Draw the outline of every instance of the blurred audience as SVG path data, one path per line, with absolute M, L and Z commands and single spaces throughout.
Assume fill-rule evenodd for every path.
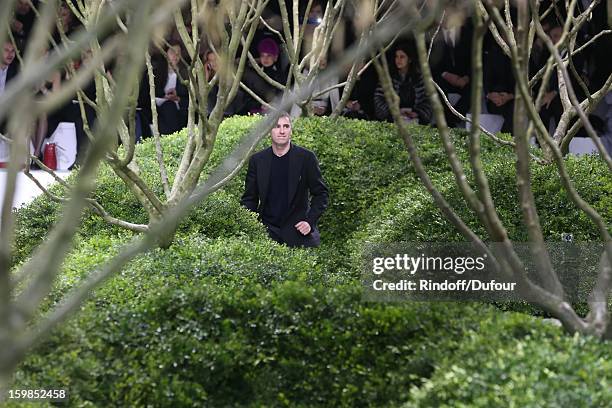
M 236 97 L 223 108 L 223 115 L 266 113 L 267 107 L 282 95 L 283 91 L 257 72 L 259 68 L 273 81 L 286 86 L 288 75 L 288 55 L 281 49 L 283 28 L 278 8 L 270 6 L 264 12 L 262 19 L 250 48 L 258 67 L 247 64 L 241 81 L 257 98 L 239 87 Z M 434 26 L 430 34 L 431 50 L 429 61 L 433 77 L 455 109 L 464 115 L 469 114 L 472 70 L 471 44 L 473 29 L 470 20 L 447 13 L 446 18 Z M 155 103 L 157 107 L 160 134 L 172 134 L 186 126 L 189 101 L 187 66 L 191 62 L 184 52 L 176 27 L 171 27 L 166 38 L 170 45 L 162 52 L 152 51 Z M 415 48 L 410 39 L 404 39 L 388 54 L 393 89 L 399 97 L 401 115 L 405 120 L 427 125 L 432 123 L 432 109 L 425 92 L 423 80 L 415 54 Z M 483 53 L 483 112 L 503 118 L 502 131 L 511 132 L 513 123 L 515 80 L 509 59 L 489 32 L 485 38 Z M 24 50 L 36 21 L 36 10 L 43 3 L 38 0 L 17 0 L 9 28 L 20 49 L 18 51 L 8 39 L 3 45 L 0 67 L 0 95 L 19 70 L 16 53 Z M 371 66 L 357 78 L 341 114 L 347 117 L 361 119 L 392 120 L 382 87 Z M 40 120 L 32 137 L 35 154 L 39 154 L 45 136 L 52 135 L 60 122 L 75 122 L 79 163 L 86 152 L 89 140 L 84 130 L 85 124 L 92 126 L 95 121 L 95 111 L 88 103 L 83 106 L 85 122 L 75 94 L 72 99 Z M 572 84 L 579 98 L 587 97 L 579 83 L 583 82 L 592 93 L 600 88 L 611 72 L 612 60 L 604 58 L 612 42 L 612 36 L 603 35 L 572 60 L 578 74 L 571 73 Z M 313 86 L 311 104 L 314 115 L 330 115 L 341 99 L 343 87 L 337 86 L 345 78 L 336 76 Z M 536 83 L 532 90 L 535 95 L 542 86 L 546 86 L 539 113 L 546 126 L 553 132 L 562 113 L 556 70 L 546 84 Z M 145 70 L 140 83 L 137 119 L 137 134 L 147 138 L 151 133 L 152 114 L 148 76 Z M 304 8 L 300 8 L 302 26 L 305 31 L 303 56 L 311 49 L 313 33 L 323 20 L 327 1 L 315 0 L 306 16 Z M 57 26 L 52 35 L 51 47 L 61 43 L 64 36 L 72 35 L 80 23 L 65 0 L 58 7 Z M 606 4 L 598 4 L 593 10 L 592 17 L 580 31 L 575 48 L 580 46 L 606 28 L 607 20 Z M 34 90 L 41 96 L 58 91 L 71 76 L 69 69 L 64 69 L 41 82 Z M 528 69 L 533 77 L 546 63 L 550 55 L 542 40 L 535 37 Z M 219 56 L 209 48 L 201 54 L 206 78 L 209 82 L 220 70 Z M 551 15 L 541 22 L 553 42 L 558 42 L 562 34 L 563 15 Z M 607 113 L 608 105 L 603 103 L 593 121 L 597 129 L 609 130 L 606 124 L 612 113 Z M 219 86 L 217 82 L 210 90 L 207 109 L 209 115 L 216 105 Z M 460 127 L 465 125 L 445 106 L 445 116 L 450 127 Z M 96 91 L 93 79 L 83 89 L 86 99 L 96 100 Z M 86 51 L 74 65 L 80 70 L 89 63 L 92 54 Z M 321 73 L 327 69 L 327 57 L 323 57 L 318 68 Z M 203 52 L 211 42 L 203 36 L 200 47 Z M 190 22 L 189 9 L 184 9 L 185 21 Z M 588 5 L 584 2 L 578 5 L 577 14 Z M 0 123 L 0 131 L 5 132 L 6 123 Z M 329 50 L 329 57 L 336 55 Z M 511 11 L 511 19 L 517 16 Z

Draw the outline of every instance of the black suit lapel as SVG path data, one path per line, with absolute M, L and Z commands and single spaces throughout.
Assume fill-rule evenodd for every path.
M 6 84 L 16 76 L 18 72 L 18 67 L 16 63 L 15 62 L 8 66 L 6 78 Z
M 304 158 L 302 154 L 299 154 L 299 151 L 292 145 L 291 149 L 294 149 L 294 152 L 290 155 L 289 159 L 288 194 L 288 203 L 290 207 L 296 193 L 298 185 L 300 181 L 302 167 Z
M 262 157 L 261 161 L 257 167 L 257 172 L 258 188 L 260 192 L 260 205 L 262 208 L 266 201 L 267 193 L 269 182 L 271 163 L 273 151 L 270 147 Z

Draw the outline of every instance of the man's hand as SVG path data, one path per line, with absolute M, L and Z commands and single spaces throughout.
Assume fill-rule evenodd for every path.
M 177 96 L 176 91 L 175 89 L 171 89 L 165 94 L 165 98 L 171 101 L 175 102 L 179 102 L 180 100 L 181 99 Z
M 400 108 L 400 114 L 406 119 L 417 119 L 419 115 L 410 108 Z
M 470 81 L 469 76 L 465 75 L 467 76 L 460 77 L 458 81 L 457 87 L 461 88 L 462 89 L 466 87 L 469 83 Z
M 358 100 L 349 100 L 347 103 L 346 107 L 350 110 L 356 112 L 357 112 L 362 109 Z
M 312 229 L 308 222 L 304 221 L 300 221 L 294 226 L 302 235 L 306 235 L 310 233 Z
M 542 99 L 543 106 L 547 109 L 549 108 L 552 101 L 554 100 L 558 93 L 555 91 L 550 91 L 546 93 L 545 93 Z
M 444 79 L 450 84 L 455 87 L 463 89 L 469 82 L 469 76 L 465 76 L 461 77 L 458 75 L 453 73 L 447 72 L 443 72 L 441 75 L 443 79 Z
M 447 73 L 446 71 L 441 74 L 441 77 L 447 81 L 450 84 L 454 86 L 457 86 L 457 83 L 459 79 L 459 76 L 455 74 L 448 72 Z
M 504 92 L 491 92 L 485 97 L 491 101 L 498 107 L 500 107 L 504 105 L 514 98 L 514 95 L 510 93 Z
M 314 114 L 318 116 L 322 116 L 325 114 L 326 110 L 326 108 L 322 106 L 314 106 L 313 108 Z

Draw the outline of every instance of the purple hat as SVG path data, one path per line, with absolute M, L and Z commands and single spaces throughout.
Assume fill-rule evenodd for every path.
M 265 38 L 259 42 L 257 48 L 258 51 L 260 55 L 263 53 L 272 54 L 270 55 L 278 56 L 279 54 L 279 47 L 278 45 L 273 39 L 269 38 Z

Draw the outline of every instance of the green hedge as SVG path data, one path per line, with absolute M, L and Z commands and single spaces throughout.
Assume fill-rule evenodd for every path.
M 388 242 L 409 241 L 453 242 L 466 240 L 441 213 L 424 187 L 413 183 L 400 189 L 385 202 L 372 209 L 368 214 L 372 222 L 355 236 L 358 241 Z M 571 203 L 553 167 L 535 165 L 532 169 L 532 186 L 544 237 L 551 241 L 561 241 L 561 233 L 572 233 L 575 241 L 596 241 L 601 240 L 598 230 L 588 217 Z M 499 215 L 511 239 L 521 243 L 529 240 L 524 226 L 516 188 L 516 174 L 512 157 L 499 155 L 494 162 L 485 162 L 485 171 L 488 176 L 492 195 Z M 586 156 L 566 159 L 566 165 L 578 191 L 602 216 L 609 225 L 612 221 L 612 195 L 603 193 L 612 191 L 612 179 L 605 164 L 599 158 Z M 452 177 L 447 174 L 438 178 L 437 183 L 441 192 L 456 212 L 474 231 L 487 240 L 486 231 L 466 203 Z
M 316 254 L 311 251 L 289 249 L 264 240 L 249 241 L 246 237 L 210 239 L 182 236 L 170 250 L 157 250 L 140 258 L 96 292 L 78 316 L 43 342 L 22 366 L 15 380 L 21 389 L 41 384 L 70 389 L 70 406 L 202 406 L 271 405 L 294 406 L 323 406 L 386 405 L 406 400 L 411 385 L 430 375 L 441 351 L 457 345 L 447 339 L 460 339 L 465 330 L 476 328 L 482 315 L 495 312 L 470 305 L 416 304 L 383 305 L 362 303 L 360 287 L 351 283 L 328 285 L 326 271 L 319 270 Z M 97 240 L 85 245 L 68 260 L 64 277 L 56 293 L 65 293 L 82 274 L 83 266 L 94 265 L 113 252 L 121 240 L 104 243 Z M 90 258 L 88 254 L 99 253 L 100 245 L 111 247 L 102 255 Z
M 580 337 L 573 339 L 531 317 L 503 313 L 487 305 L 450 303 L 373 304 L 362 302 L 353 255 L 365 239 L 381 242 L 404 240 L 462 240 L 443 219 L 416 178 L 401 141 L 390 124 L 315 118 L 295 122 L 293 141 L 316 152 L 332 194 L 329 208 L 320 221 L 324 245 L 316 250 L 290 249 L 270 241 L 255 215 L 239 206 L 245 171 L 195 209 L 180 226 L 174 244 L 167 250 L 154 250 L 135 259 L 127 268 L 96 291 L 78 315 L 43 342 L 20 368 L 14 381 L 19 388 L 60 387 L 70 390 L 70 406 L 396 406 L 412 400 L 417 406 L 476 404 L 482 400 L 496 406 L 495 392 L 508 360 L 514 377 L 499 390 L 510 393 L 536 378 L 541 386 L 531 401 L 516 390 L 514 402 L 547 401 L 560 378 L 569 377 L 579 396 L 590 389 L 596 398 L 604 397 L 596 381 L 572 375 L 559 362 L 564 354 L 574 356 L 584 371 L 609 376 L 609 365 L 603 365 L 600 358 L 609 347 Z M 45 308 L 55 304 L 89 271 L 115 253 L 132 234 L 107 225 L 86 211 L 82 227 Z M 546 236 L 553 238 L 562 232 L 572 232 L 578 241 L 597 238 L 589 222 L 569 205 L 550 167 L 536 167 L 533 178 Z M 514 192 L 514 172 L 509 150 L 484 140 L 483 155 L 500 212 L 514 239 L 524 238 Z M 433 129 L 415 126 L 411 128 L 432 178 L 462 215 L 480 231 L 453 185 L 440 143 Z M 15 259 L 24 260 L 57 217 L 58 207 L 43 197 L 18 212 Z M 606 168 L 594 158 L 568 159 L 568 164 L 580 190 L 610 221 L 611 197 L 600 192 L 612 190 Z M 113 215 L 135 222 L 147 222 L 144 213 L 120 181 L 108 168 L 102 167 L 95 194 Z M 256 117 L 226 119 L 218 135 L 216 148 L 204 172 L 209 172 L 256 122 Z M 138 146 L 137 157 L 142 176 L 161 194 L 152 142 Z M 163 138 L 168 167 L 173 168 L 180 158 L 183 134 Z M 451 135 L 459 145 L 465 145 L 466 133 L 459 131 Z M 458 157 L 465 163 L 468 157 L 464 147 L 458 148 Z M 555 402 L 571 401 L 568 391 Z M 478 382 L 470 382 L 481 370 L 485 368 Z M 514 353 L 519 344 L 526 353 Z
M 467 334 L 456 352 L 441 361 L 432 377 L 419 387 L 412 387 L 410 401 L 404 407 L 534 407 L 607 407 L 612 399 L 612 342 L 603 343 L 591 338 L 576 335 L 572 337 L 560 332 L 557 328 L 547 327 L 522 315 L 484 315 L 479 330 Z
M 350 268 L 355 269 L 359 264 L 364 242 L 384 243 L 403 242 L 462 242 L 466 239 L 441 213 L 424 187 L 418 184 L 411 184 L 390 195 L 390 199 L 371 209 L 366 217 L 371 220 L 369 224 L 355 233 L 350 242 Z M 560 242 L 563 233 L 571 233 L 576 242 L 601 241 L 599 230 L 587 216 L 573 205 L 562 186 L 555 167 L 534 165 L 532 169 L 532 185 L 544 240 Z M 524 225 L 516 188 L 516 174 L 511 154 L 499 154 L 494 162 L 484 161 L 484 167 L 499 216 L 511 240 L 521 243 L 530 241 Z M 599 158 L 593 156 L 567 157 L 565 164 L 579 194 L 600 213 L 609 226 L 612 222 L 612 194 L 602 194 L 612 190 L 612 179 L 606 166 Z M 471 229 L 486 241 L 490 240 L 485 229 L 468 206 L 450 174 L 437 176 L 436 183 L 440 191 L 455 211 Z M 536 315 L 549 316 L 538 308 L 522 302 L 498 304 L 502 310 L 514 310 Z M 588 311 L 586 302 L 573 305 L 584 316 Z
M 323 239 L 327 242 L 342 245 L 355 230 L 360 229 L 371 219 L 366 211 L 386 201 L 401 189 L 418 184 L 404 145 L 391 124 L 338 118 L 332 121 L 325 118 L 310 118 L 296 121 L 294 125 L 294 142 L 314 151 L 318 156 L 324 177 L 330 186 L 330 204 L 320 223 Z M 18 261 L 24 259 L 43 238 L 47 230 L 58 218 L 60 207 L 42 196 L 30 206 L 20 210 L 16 222 L 17 233 L 14 255 Z M 113 216 L 136 223 L 147 223 L 146 214 L 127 188 L 108 166 L 104 165 L 100 168 L 94 195 Z M 204 176 L 221 161 L 253 126 L 260 117 L 232 117 L 222 123 L 211 158 L 204 171 Z M 413 126 L 412 129 L 424 162 L 436 178 L 448 172 L 449 168 L 438 137 L 432 128 Z M 139 145 L 136 151 L 136 159 L 142 177 L 156 194 L 163 197 L 154 143 L 150 140 Z M 184 134 L 180 133 L 163 138 L 165 163 L 171 175 L 178 164 L 184 143 Z M 107 224 L 87 210 L 84 216 L 80 235 L 87 237 L 103 233 L 114 235 L 120 233 L 120 229 Z M 223 190 L 230 195 L 223 199 L 233 208 L 243 192 L 245 168 Z M 508 154 L 508 150 L 485 140 L 483 144 L 483 155 L 495 162 L 500 155 Z M 453 136 L 458 143 L 465 142 L 465 134 L 459 130 Z M 199 223 L 194 217 L 183 223 L 183 229 Z M 264 138 L 259 149 L 269 145 L 269 138 Z M 459 148 L 459 154 L 465 161 L 465 149 Z M 60 193 L 61 189 L 56 187 L 53 192 Z

